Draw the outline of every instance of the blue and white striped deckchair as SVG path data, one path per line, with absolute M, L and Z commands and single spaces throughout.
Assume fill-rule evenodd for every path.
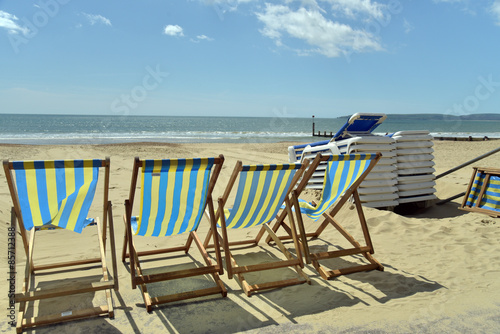
M 301 257 L 296 258 L 282 245 L 267 224 L 275 219 L 281 207 L 285 203 L 290 204 L 289 197 L 290 192 L 296 185 L 308 163 L 300 164 L 245 165 L 238 161 L 223 196 L 219 200 L 219 209 L 217 217 L 218 225 L 222 230 L 222 240 L 226 258 L 226 268 L 230 279 L 234 274 L 238 277 L 243 289 L 248 296 L 255 291 L 309 282 L 308 278 L 302 271 L 303 263 Z M 230 252 L 230 246 L 250 244 L 257 245 L 265 231 L 269 232 L 272 238 L 276 240 L 280 249 L 287 259 L 268 263 L 250 265 L 239 267 Z M 287 280 L 280 280 L 259 284 L 249 285 L 242 274 L 249 272 L 267 270 L 281 267 L 293 267 L 301 277 Z M 227 229 L 240 229 L 261 226 L 260 231 L 255 239 L 229 242 Z M 226 208 L 227 199 L 238 176 L 239 178 L 234 204 L 232 208 Z M 295 225 L 293 220 L 290 223 L 293 229 Z M 300 255 L 300 250 L 296 243 L 297 249 Z
M 20 305 L 20 310 L 17 329 L 19 333 L 27 328 L 107 314 L 112 318 L 114 313 L 110 288 L 118 290 L 118 284 L 111 203 L 108 199 L 110 159 L 101 160 L 89 160 L 3 161 L 4 168 L 13 203 L 12 225 L 18 222 L 26 254 L 26 268 L 23 287 L 21 293 L 16 294 L 16 300 Z M 97 225 L 100 256 L 96 258 L 44 264 L 35 266 L 33 258 L 35 232 L 46 229 L 66 229 L 79 233 L 90 224 Z M 71 311 L 31 318 L 25 316 L 30 303 L 45 298 L 80 294 L 86 292 L 95 292 L 105 289 L 107 305 Z M 40 271 L 61 268 L 73 271 L 82 270 L 81 266 L 101 262 L 102 278 L 91 283 L 86 276 L 84 281 L 77 281 L 70 286 L 65 285 L 64 288 L 37 289 L 31 275 Z M 99 218 L 87 218 L 93 202 L 99 175 L 99 169 L 104 167 L 105 175 L 102 188 L 104 196 L 102 206 L 103 210 L 102 225 Z M 108 223 L 113 266 L 113 279 L 109 277 L 106 261 L 106 236 Z M 55 243 L 50 245 L 55 258 L 60 258 L 66 254 L 71 254 L 71 249 L 58 249 Z M 29 239 L 25 234 L 31 230 Z M 73 269 L 66 269 L 73 266 L 79 266 Z
M 500 217 L 500 169 L 475 167 L 463 202 L 461 208 L 470 211 L 475 211 L 484 213 L 494 217 Z
M 322 222 L 315 232 L 307 233 L 302 219 L 302 215 L 297 213 L 297 218 L 301 242 L 307 263 L 312 263 L 321 276 L 326 279 L 348 273 L 376 269 L 382 270 L 383 266 L 372 257 L 373 247 L 357 190 L 360 184 L 382 156 L 378 154 L 359 154 L 324 156 L 318 154 L 296 189 L 298 193 L 302 191 L 318 166 L 326 162 L 323 190 L 319 204 L 311 203 L 301 200 L 297 200 L 297 204 L 300 208 L 301 213 L 316 221 L 323 217 Z M 310 253 L 307 237 L 317 238 L 330 223 L 352 244 L 354 248 L 318 253 Z M 352 195 L 353 196 L 365 241 L 367 246 L 361 246 L 334 217 Z M 318 260 L 347 256 L 361 253 L 371 264 L 328 271 L 319 264 Z M 281 225 L 287 231 L 291 230 L 283 221 L 287 213 L 283 212 L 273 228 L 276 232 Z M 291 236 L 279 237 L 285 239 Z M 298 198 L 297 194 L 292 198 Z
M 219 246 L 215 248 L 217 260 L 217 264 L 213 266 L 207 254 L 196 233 L 206 207 L 213 212 L 212 191 L 221 169 L 224 159 L 222 155 L 216 158 L 174 159 L 154 160 L 135 160 L 132 178 L 132 184 L 129 198 L 126 202 L 126 214 L 125 218 L 126 230 L 122 259 L 130 257 L 132 288 L 140 285 L 147 310 L 151 312 L 152 306 L 173 301 L 219 293 L 224 297 L 228 294 L 218 275 L 223 273 Z M 206 263 L 205 267 L 183 270 L 179 272 L 172 271 L 167 274 L 161 273 L 145 275 L 140 267 L 139 258 L 142 255 L 162 254 L 179 251 L 188 252 L 192 241 L 196 243 Z M 159 297 L 151 297 L 147 290 L 146 284 L 161 281 L 186 277 L 207 275 L 212 274 L 217 287 L 207 289 L 195 290 L 188 293 L 173 293 Z M 165 237 L 185 233 L 190 233 L 185 247 L 174 247 L 151 251 L 137 252 L 132 241 L 132 236 Z M 141 178 L 140 184 L 141 192 L 139 214 L 132 217 L 132 209 L 139 170 Z M 131 256 L 126 254 L 127 246 L 130 250 Z M 209 222 L 215 226 L 215 221 Z M 218 244 L 218 239 L 213 241 Z

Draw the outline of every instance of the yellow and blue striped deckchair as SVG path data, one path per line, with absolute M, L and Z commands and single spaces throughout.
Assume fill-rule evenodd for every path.
M 292 182 L 297 171 L 302 170 L 302 165 L 298 164 L 286 164 L 282 165 L 250 165 L 242 166 L 239 176 L 239 182 L 234 205 L 232 209 L 225 209 L 226 219 L 226 227 L 236 229 L 257 226 L 271 221 L 275 218 L 291 188 Z
M 167 236 L 196 230 L 203 215 L 206 203 L 211 170 L 214 163 L 214 158 L 198 159 L 158 160 L 142 160 L 141 205 L 139 216 L 132 217 L 132 227 L 135 235 L 146 236 Z
M 229 278 L 233 278 L 233 273 L 237 277 L 243 289 L 248 296 L 255 291 L 280 287 L 310 282 L 309 278 L 302 272 L 303 264 L 298 244 L 295 243 L 299 256 L 295 257 L 285 248 L 268 225 L 268 223 L 274 220 L 283 204 L 290 204 L 289 195 L 301 177 L 309 161 L 302 164 L 243 165 L 238 161 L 223 196 L 219 200 L 219 209 L 217 215 L 218 227 L 222 229 L 222 241 L 225 254 L 226 266 Z M 271 262 L 242 266 L 238 266 L 230 251 L 230 246 L 241 245 L 257 245 L 266 231 L 272 239 L 276 241 L 279 248 L 287 259 Z M 244 273 L 278 268 L 282 267 L 292 267 L 300 277 L 291 279 L 285 279 L 252 285 L 247 283 L 243 275 Z M 260 226 L 260 230 L 255 239 L 229 242 L 227 229 L 241 229 Z M 234 204 L 231 209 L 225 208 L 226 202 L 239 175 L 239 179 Z M 212 228 L 207 236 L 207 241 L 211 234 L 218 234 Z M 292 218 L 290 223 L 295 234 L 295 224 Z
M 301 212 L 306 214 L 310 218 L 316 221 L 321 218 L 323 213 L 329 209 L 339 198 L 343 194 L 363 175 L 370 165 L 371 161 L 378 156 L 375 154 L 352 154 L 348 155 L 331 155 L 326 162 L 326 167 L 323 186 L 323 189 L 319 203 L 315 205 L 299 199 L 299 204 L 301 208 Z
M 212 197 L 212 192 L 225 159 L 222 155 L 214 158 L 169 159 L 155 160 L 145 160 L 135 159 L 132 176 L 132 182 L 129 197 L 125 202 L 125 222 L 126 226 L 122 258 L 123 263 L 128 256 L 130 261 L 132 288 L 135 289 L 139 285 L 148 312 L 152 311 L 152 306 L 170 302 L 220 293 L 224 298 L 228 293 L 218 274 L 223 274 L 223 270 L 218 242 L 214 237 L 216 262 L 214 266 L 196 232 L 207 206 L 213 214 L 214 208 Z M 174 270 L 145 274 L 141 268 L 139 260 L 141 256 L 159 255 L 176 252 L 188 253 L 193 240 L 197 246 L 204 260 L 206 265 L 190 269 Z M 148 291 L 147 284 L 196 276 L 204 276 L 209 274 L 212 276 L 216 286 L 211 288 L 193 290 L 188 292 L 180 292 L 152 297 Z M 166 237 L 188 233 L 187 241 L 184 246 L 142 251 L 137 251 L 132 240 L 134 236 L 147 237 Z M 140 199 L 140 206 L 137 217 L 132 215 L 134 199 L 139 175 L 141 192 Z M 215 220 L 211 219 L 210 224 L 211 228 L 216 228 Z M 128 247 L 130 254 L 126 254 Z
M 500 169 L 475 167 L 473 173 L 464 201 L 461 208 L 466 210 L 482 212 L 496 217 L 500 216 Z
M 34 161 L 12 161 L 12 170 L 14 170 L 21 213 L 25 229 L 30 231 L 33 227 L 42 228 L 50 225 L 81 233 L 84 227 L 92 223 L 94 219 L 88 219 L 87 216 L 94 197 L 99 172 L 102 162 L 97 160 L 76 160 Z
M 303 249 L 306 262 L 311 263 L 324 279 L 329 279 L 344 274 L 375 269 L 383 270 L 383 266 L 370 255 L 374 252 L 373 247 L 357 190 L 359 186 L 381 157 L 380 153 L 375 154 L 359 154 L 324 156 L 318 154 L 311 164 L 301 181 L 292 195 L 295 207 L 300 207 L 300 213 L 296 212 L 300 236 L 300 243 Z M 352 244 L 353 248 L 317 253 L 310 252 L 307 238 L 318 239 L 325 228 L 330 224 L 334 226 L 347 241 Z M 362 246 L 334 217 L 347 201 L 352 194 L 366 245 Z M 310 178 L 317 170 L 320 165 L 326 165 L 323 188 L 319 205 L 311 203 L 298 199 L 300 193 L 305 187 Z M 361 254 L 371 263 L 368 264 L 333 270 L 327 270 L 319 264 L 320 260 L 354 255 Z M 320 217 L 324 219 L 315 232 L 307 233 L 302 218 L 302 212 L 316 222 Z M 272 230 L 276 231 L 282 226 L 289 234 L 278 238 L 283 239 L 291 238 L 289 227 L 284 223 L 284 219 L 288 213 L 283 211 Z M 266 241 L 270 241 L 269 237 Z
M 17 219 L 26 255 L 26 269 L 21 292 L 16 293 L 15 299 L 19 306 L 19 315 L 17 323 L 17 332 L 19 333 L 28 328 L 107 314 L 110 318 L 114 317 L 111 289 L 118 291 L 118 283 L 113 224 L 112 205 L 108 199 L 110 166 L 110 158 L 105 159 L 28 161 L 11 161 L 5 160 L 3 164 L 13 204 L 12 215 L 12 225 L 15 226 Z M 44 304 L 38 301 L 47 298 L 79 295 L 99 291 L 105 292 L 107 304 L 94 307 L 94 304 L 75 310 L 62 309 L 62 312 L 51 306 L 51 311 L 55 314 L 33 316 L 28 309 Z M 97 237 L 100 250 L 99 256 L 92 258 L 88 257 L 63 261 L 62 258 L 71 258 L 72 250 L 58 248 L 58 238 L 87 238 L 81 231 L 90 224 L 97 225 Z M 41 264 L 35 264 L 34 257 L 35 236 L 44 229 L 66 229 L 79 233 L 67 235 L 54 234 L 50 248 L 52 256 Z M 56 279 L 54 287 L 39 287 L 35 281 L 37 272 L 58 269 L 75 272 L 80 271 L 80 277 L 74 277 L 74 282 L 58 286 Z M 102 210 L 102 223 L 99 217 L 87 218 L 96 192 L 100 168 L 104 168 L 104 180 L 99 187 L 103 192 Z M 111 251 L 113 277 L 110 277 L 106 262 L 106 245 L 108 226 Z M 99 279 L 89 280 L 88 269 L 82 266 L 94 266 L 98 262 L 101 273 Z M 95 203 L 93 211 L 99 206 Z M 51 275 L 50 271 L 44 275 Z

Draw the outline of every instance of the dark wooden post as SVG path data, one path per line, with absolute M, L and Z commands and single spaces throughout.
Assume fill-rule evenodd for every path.
M 315 134 L 315 128 L 314 117 L 315 117 L 313 114 L 312 119 L 312 133 L 314 137 Z

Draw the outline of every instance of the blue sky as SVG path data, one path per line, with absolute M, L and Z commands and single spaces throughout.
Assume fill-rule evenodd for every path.
M 44 0 L 38 1 L 0 0 L 0 113 L 28 113 L 122 115 L 172 115 L 334 117 L 360 112 L 472 114 L 477 113 L 500 113 L 500 0 L 305 0 L 301 1 L 217 0 L 134 1 L 124 0 Z

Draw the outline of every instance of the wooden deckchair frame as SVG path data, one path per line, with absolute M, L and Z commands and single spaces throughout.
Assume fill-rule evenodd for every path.
M 21 235 L 26 256 L 26 263 L 22 289 L 20 293 L 15 293 L 15 301 L 20 304 L 16 329 L 17 333 L 21 333 L 24 329 L 57 323 L 104 315 L 114 318 L 114 313 L 111 289 L 119 291 L 115 247 L 113 218 L 111 201 L 108 200 L 110 168 L 110 158 L 102 159 L 100 167 L 104 167 L 105 171 L 102 225 L 99 218 L 94 218 L 97 226 L 100 253 L 100 257 L 81 260 L 39 265 L 35 265 L 33 260 L 35 233 L 41 231 L 33 227 L 28 237 L 25 229 L 18 195 L 12 171 L 13 163 L 6 160 L 2 161 L 13 203 L 11 218 L 13 226 L 18 222 L 19 230 Z M 26 318 L 28 303 L 43 299 L 74 295 L 84 293 L 101 291 L 105 290 L 107 304 L 79 310 L 71 310 L 62 313 Z M 102 280 L 97 282 L 75 283 L 68 287 L 63 288 L 41 289 L 35 289 L 35 277 L 37 272 L 48 270 L 79 266 L 68 270 L 73 271 L 81 270 L 82 266 L 95 264 L 100 262 L 102 270 Z M 106 259 L 106 246 L 108 222 L 109 224 L 109 236 L 111 251 L 113 277 L 109 277 Z
M 357 189 L 361 183 L 381 158 L 381 154 L 377 152 L 377 156 L 371 162 L 365 171 L 345 192 L 337 201 L 328 213 L 324 211 L 323 215 L 324 219 L 316 230 L 317 231 L 307 233 L 304 224 L 300 210 L 295 210 L 300 233 L 299 238 L 299 243 L 302 247 L 307 264 L 312 264 L 321 277 L 328 280 L 341 275 L 362 271 L 377 270 L 383 271 L 384 267 L 372 256 L 374 249 L 358 193 Z M 330 223 L 354 247 L 352 248 L 326 252 L 312 253 L 309 248 L 308 240 L 319 238 L 321 234 Z M 365 246 L 361 245 L 334 217 L 339 212 L 350 196 L 353 196 L 354 201 L 364 238 Z M 370 262 L 369 264 L 331 270 L 326 269 L 318 262 L 322 260 L 354 255 L 361 254 Z M 329 156 L 323 156 L 319 153 L 309 167 L 296 189 L 292 191 L 292 195 L 293 205 L 298 206 L 298 198 L 300 193 L 306 186 L 309 179 L 321 162 L 325 162 L 329 160 Z M 285 217 L 290 214 L 285 210 L 283 210 L 272 229 L 276 233 L 281 226 L 289 234 L 278 238 L 282 240 L 293 238 L 290 227 L 284 221 Z M 269 238 L 265 242 L 272 242 Z
M 297 252 L 297 257 L 294 257 L 286 248 L 269 226 L 269 223 L 263 223 L 255 238 L 236 241 L 229 241 L 224 212 L 224 207 L 226 206 L 228 198 L 236 180 L 243 167 L 242 162 L 238 161 L 234 169 L 224 193 L 218 200 L 218 210 L 215 217 L 215 221 L 220 220 L 222 235 L 218 233 L 216 228 L 212 227 L 208 232 L 204 244 L 206 248 L 215 247 L 209 243 L 212 237 L 216 240 L 220 240 L 225 254 L 225 261 L 228 278 L 232 279 L 235 275 L 246 295 L 250 297 L 253 292 L 306 283 L 311 284 L 309 277 L 303 272 L 304 264 L 302 258 L 301 251 L 297 242 L 295 244 L 295 248 Z M 231 252 L 231 247 L 244 247 L 257 246 L 265 233 L 274 241 L 287 260 L 277 261 L 251 265 L 241 266 L 238 265 Z M 243 275 L 247 273 L 281 268 L 290 267 L 296 271 L 298 278 L 287 279 L 270 282 L 253 284 L 249 284 Z M 292 179 L 290 187 L 287 192 L 285 197 L 286 209 L 289 213 L 288 217 L 292 235 L 297 234 L 291 208 L 290 193 L 301 177 L 309 162 L 306 160 L 298 170 Z M 209 212 L 206 212 L 207 215 L 213 215 Z M 294 242 L 298 239 L 294 237 Z
M 473 172 L 460 208 L 462 210 L 473 212 L 477 212 L 481 213 L 486 214 L 492 217 L 500 217 L 500 212 L 479 207 L 481 203 L 487 188 L 486 187 L 488 184 L 491 176 L 500 176 L 500 169 L 496 168 L 480 167 L 473 167 Z M 474 206 L 468 206 L 467 201 L 474 184 L 477 173 L 485 173 L 485 178 L 481 187 L 480 192 L 475 202 Z
M 137 251 L 133 241 L 133 237 L 131 221 L 137 181 L 139 170 L 142 165 L 142 161 L 137 156 L 134 161 L 131 185 L 129 197 L 125 202 L 125 213 L 124 217 L 125 227 L 125 232 L 122 256 L 122 261 L 125 262 L 128 257 L 130 261 L 131 284 L 133 289 L 139 286 L 148 312 L 152 311 L 153 306 L 182 300 L 200 297 L 220 293 L 223 297 L 227 297 L 227 291 L 219 275 L 223 275 L 223 267 L 221 264 L 221 256 L 218 241 L 214 238 L 216 258 L 216 265 L 213 264 L 206 250 L 201 242 L 196 230 L 189 232 L 185 245 L 180 247 L 174 247 L 144 251 Z M 193 241 L 196 245 L 205 262 L 206 265 L 201 267 L 153 274 L 148 275 L 144 274 L 140 264 L 140 257 L 180 252 L 188 253 Z M 204 275 L 211 275 L 216 285 L 215 287 L 153 297 L 149 293 L 146 284 L 151 283 Z M 219 155 L 214 161 L 214 166 L 212 170 L 207 192 L 207 197 L 206 206 L 210 212 L 214 212 L 214 207 L 212 197 L 212 193 L 221 170 L 224 160 L 224 155 Z M 211 219 L 210 226 L 216 226 L 215 220 Z M 131 253 L 126 253 L 128 248 Z

